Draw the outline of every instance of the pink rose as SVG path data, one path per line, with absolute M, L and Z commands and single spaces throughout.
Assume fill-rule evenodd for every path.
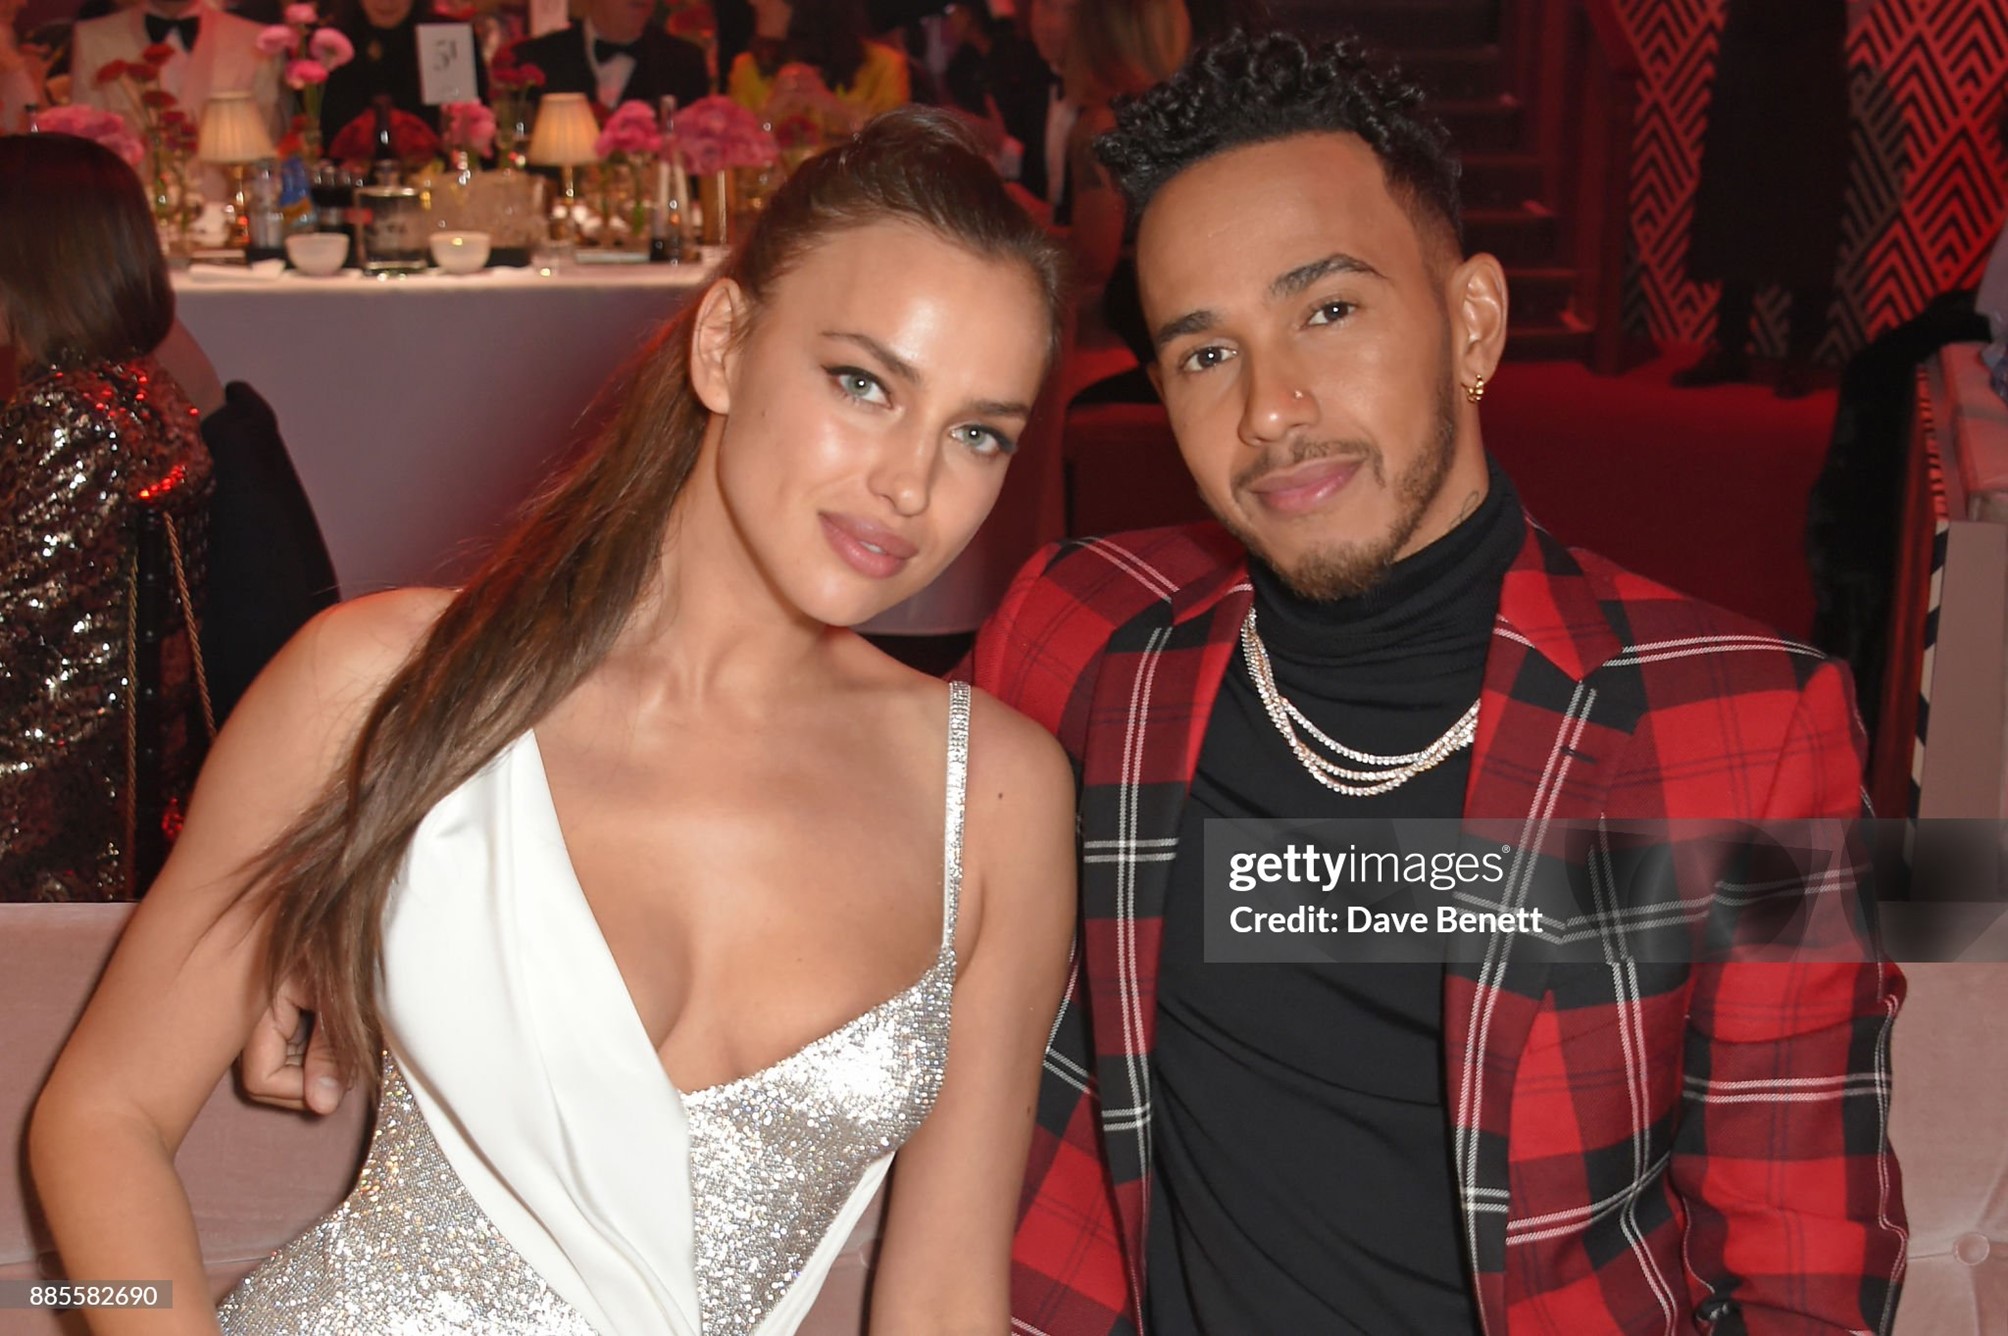
M 286 6 L 283 12 L 286 23 L 303 27 L 309 27 L 320 21 L 316 5 L 309 3 L 294 3 Z
M 628 155 L 651 154 L 660 150 L 661 140 L 655 113 L 646 103 L 632 101 L 623 104 L 610 115 L 596 143 L 596 152 L 603 158 L 619 153 Z
M 736 168 L 764 168 L 773 165 L 778 160 L 778 147 L 772 135 L 756 123 L 750 129 L 743 126 L 735 127 L 725 143 L 725 151 L 729 166 Z
M 687 170 L 705 173 L 741 166 L 760 167 L 773 163 L 777 151 L 772 138 L 751 111 L 723 95 L 713 95 L 693 103 L 678 114 L 675 125 L 676 146 Z
M 108 149 L 136 169 L 146 154 L 144 145 L 127 127 L 122 117 L 112 112 L 81 105 L 59 105 L 37 113 L 37 126 L 41 132 L 64 134 L 93 141 Z
M 491 150 L 497 130 L 495 114 L 482 103 L 474 101 L 448 103 L 443 109 L 445 136 L 448 142 L 465 147 L 478 154 L 485 155 Z
M 268 57 L 278 57 L 291 54 L 296 48 L 298 36 L 293 28 L 283 25 L 272 25 L 262 28 L 255 40 L 255 44 L 260 53 Z
M 290 88 L 299 91 L 311 85 L 324 85 L 328 78 L 328 69 L 318 62 L 310 60 L 294 60 L 287 63 L 284 75 L 285 81 Z
M 687 143 L 679 136 L 677 141 L 686 171 L 702 175 L 708 175 L 725 169 L 726 165 L 722 147 L 712 142 Z
M 349 63 L 354 59 L 355 51 L 349 38 L 338 30 L 326 27 L 315 30 L 309 40 L 309 50 L 312 57 L 330 71 Z

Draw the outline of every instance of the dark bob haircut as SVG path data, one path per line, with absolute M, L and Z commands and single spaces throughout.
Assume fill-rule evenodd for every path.
M 24 361 L 60 364 L 125 360 L 150 354 L 166 336 L 174 321 L 174 300 L 160 241 L 142 186 L 131 168 L 108 149 L 79 137 L 48 133 L 0 137 L 0 305 L 11 340 Z
M 1116 177 L 1136 220 L 1165 183 L 1188 167 L 1223 151 L 1314 133 L 1347 133 L 1360 137 L 1380 161 L 1390 193 L 1414 217 L 1419 231 L 1439 236 L 1462 255 L 1464 242 L 1459 186 L 1460 167 L 1443 125 L 1422 111 L 1423 93 L 1393 66 L 1376 63 L 1355 37 L 1310 45 L 1288 32 L 1253 35 L 1239 31 L 1194 52 L 1175 75 L 1142 95 L 1116 104 L 1116 127 L 1096 140 L 1095 153 Z

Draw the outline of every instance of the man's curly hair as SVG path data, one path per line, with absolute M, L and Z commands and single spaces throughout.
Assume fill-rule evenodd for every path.
M 1408 210 L 1425 236 L 1436 231 L 1462 255 L 1464 243 L 1459 187 L 1460 166 L 1443 125 L 1422 111 L 1423 92 L 1394 66 L 1375 62 L 1356 38 L 1347 37 L 1310 46 L 1297 36 L 1280 32 L 1255 35 L 1239 31 L 1194 52 L 1177 74 L 1141 95 L 1116 102 L 1116 128 L 1096 139 L 1097 158 L 1113 173 L 1128 202 L 1131 220 L 1139 219 L 1162 185 L 1193 164 L 1226 150 L 1318 132 L 1350 133 L 1364 141 L 1381 163 L 1390 193 Z

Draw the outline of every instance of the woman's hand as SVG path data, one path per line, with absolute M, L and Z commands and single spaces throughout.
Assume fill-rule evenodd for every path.
M 313 1024 L 312 999 L 290 978 L 277 988 L 272 1005 L 257 1022 L 237 1063 L 244 1093 L 255 1101 L 300 1112 L 328 1115 L 337 1111 L 350 1088 L 342 1079 L 322 1028 Z

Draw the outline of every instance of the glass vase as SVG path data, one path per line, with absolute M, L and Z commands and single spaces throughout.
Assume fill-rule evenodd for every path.
M 728 246 L 732 244 L 732 214 L 736 204 L 736 185 L 734 172 L 728 169 L 703 175 L 699 183 L 701 222 L 700 242 L 705 245 Z

